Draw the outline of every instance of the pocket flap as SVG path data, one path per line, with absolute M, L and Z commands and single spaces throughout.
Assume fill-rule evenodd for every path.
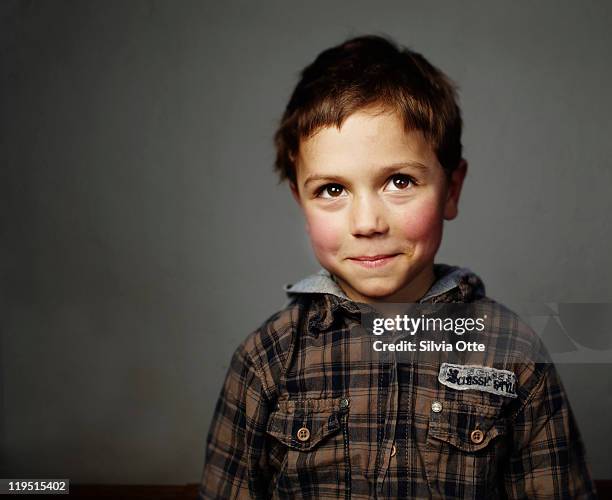
M 289 400 L 279 401 L 277 410 L 270 414 L 267 427 L 267 433 L 273 436 L 287 446 L 299 450 L 308 450 L 314 448 L 327 437 L 339 431 L 341 427 L 340 416 L 348 410 L 340 405 L 341 398 L 328 398 L 326 399 L 315 399 L 296 401 Z
M 505 420 L 499 416 L 499 408 L 452 401 L 442 402 L 442 410 L 438 413 L 432 412 L 430 417 L 428 437 L 444 441 L 464 451 L 473 452 L 483 449 L 497 436 L 505 434 L 506 430 Z

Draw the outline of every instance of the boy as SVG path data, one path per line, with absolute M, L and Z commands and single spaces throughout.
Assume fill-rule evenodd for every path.
M 303 212 L 312 246 L 323 271 L 286 288 L 291 302 L 245 339 L 235 352 L 217 404 L 209 435 L 200 498 L 593 498 L 594 492 L 581 441 L 564 389 L 537 336 L 505 308 L 484 296 L 484 283 L 470 270 L 433 263 L 442 238 L 443 221 L 455 218 L 467 164 L 461 155 L 461 119 L 453 84 L 421 56 L 377 36 L 363 36 L 324 51 L 303 72 L 276 133 L 277 168 Z M 356 338 L 364 305 L 376 303 L 415 304 L 471 304 L 488 318 L 486 336 L 489 352 L 478 365 L 438 363 L 433 360 L 417 363 L 384 362 L 364 359 Z

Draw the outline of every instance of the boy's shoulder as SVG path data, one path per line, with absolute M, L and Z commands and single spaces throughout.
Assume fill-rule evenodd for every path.
M 486 346 L 486 356 L 487 364 L 515 372 L 518 378 L 524 382 L 528 379 L 536 383 L 553 362 L 547 349 L 541 337 L 523 317 L 512 309 L 501 303 L 486 296 L 469 305 L 471 314 L 475 317 L 484 318 L 484 330 L 477 334 L 477 338 L 483 339 Z M 523 383 L 524 387 L 531 384 Z
M 260 326 L 249 334 L 239 346 L 241 350 L 256 360 L 261 358 L 261 363 L 278 363 L 282 366 L 286 365 L 292 354 L 292 347 L 297 337 L 297 333 L 304 328 L 308 330 L 323 327 L 340 303 L 336 299 L 341 298 L 345 307 L 351 308 L 350 303 L 340 288 L 333 280 L 327 271 L 321 270 L 293 284 L 287 284 L 283 288 L 288 298 L 283 307 L 263 321 Z
M 513 360 L 518 361 L 532 360 L 539 362 L 548 362 L 549 360 L 542 340 L 529 323 L 517 312 L 500 302 L 487 296 L 485 296 L 469 304 L 466 304 L 468 311 L 475 316 L 485 318 L 485 327 L 482 334 L 490 339 L 494 338 L 498 341 L 497 347 Z
M 263 321 L 260 326 L 247 335 L 237 348 L 235 353 L 242 361 L 253 366 L 262 383 L 264 388 L 270 397 L 274 396 L 276 387 L 291 359 L 305 309 L 305 301 L 301 300 L 288 303 L 280 310 L 276 312 Z

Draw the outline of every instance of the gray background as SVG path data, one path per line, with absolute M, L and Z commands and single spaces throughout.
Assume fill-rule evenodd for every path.
M 272 135 L 300 69 L 324 49 L 358 33 L 385 33 L 421 52 L 459 83 L 465 123 L 465 154 L 471 165 L 458 220 L 448 224 L 438 261 L 469 266 L 484 279 L 489 295 L 502 301 L 612 301 L 612 269 L 610 265 L 612 172 L 610 168 L 612 8 L 606 2 L 480 2 L 144 2 L 5 2 L 1 3 L 0 187 L 2 302 L 0 460 L 2 476 L 57 476 L 80 482 L 119 483 L 194 483 L 200 479 L 207 430 L 229 359 L 238 343 L 285 302 L 281 287 L 318 269 L 287 186 L 278 186 L 272 169 Z M 612 479 L 609 459 L 612 388 L 608 365 L 561 365 L 560 369 L 584 436 L 595 477 Z

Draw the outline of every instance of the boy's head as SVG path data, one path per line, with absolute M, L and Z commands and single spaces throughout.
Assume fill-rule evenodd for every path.
M 433 261 L 441 240 L 443 220 L 455 218 L 460 191 L 467 165 L 461 156 L 461 117 L 452 83 L 420 55 L 395 45 L 381 37 L 367 36 L 353 39 L 321 53 L 313 63 L 306 67 L 286 109 L 275 137 L 277 152 L 276 167 L 282 179 L 288 179 L 295 198 L 303 210 L 313 248 L 321 265 L 330 271 L 350 298 L 364 302 L 381 301 L 411 302 L 419 299 L 433 282 Z

